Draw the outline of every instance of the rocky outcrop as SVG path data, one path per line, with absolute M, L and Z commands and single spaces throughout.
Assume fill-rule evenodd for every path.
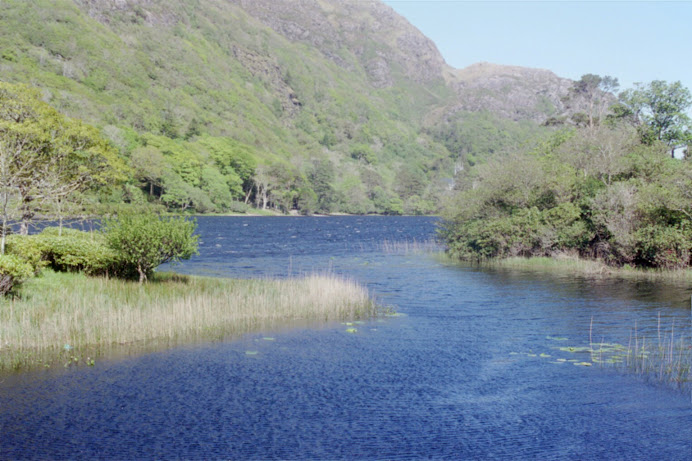
M 450 82 L 458 96 L 458 101 L 448 107 L 448 113 L 455 113 L 461 111 L 488 111 L 513 120 L 522 120 L 529 119 L 542 124 L 549 117 L 564 113 L 568 108 L 565 101 L 573 81 L 562 78 L 547 70 L 510 66 L 505 66 L 487 63 L 478 63 L 463 69 L 456 70 Z
M 320 0 L 229 0 L 239 5 L 248 13 L 291 41 L 305 43 L 315 47 L 327 58 L 341 67 L 350 71 L 358 71 L 354 66 L 359 66 L 366 74 L 374 87 L 384 88 L 393 86 L 398 79 L 404 78 L 422 84 L 441 79 L 447 66 L 434 43 L 388 6 L 379 2 Z

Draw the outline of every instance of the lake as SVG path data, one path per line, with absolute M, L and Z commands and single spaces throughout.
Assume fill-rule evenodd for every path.
M 398 242 L 428 242 L 434 237 L 435 219 L 411 217 L 199 217 L 200 255 L 172 269 L 183 273 L 235 277 L 284 277 L 316 272 L 333 272 L 362 282 L 382 304 L 393 306 L 401 315 L 357 323 L 355 335 L 340 323 L 263 332 L 225 341 L 200 342 L 168 350 L 99 359 L 94 367 L 39 371 L 0 376 L 0 459 L 576 459 L 690 459 L 692 455 L 692 406 L 690 393 L 610 366 L 583 366 L 590 356 L 577 350 L 591 342 L 628 344 L 635 324 L 638 334 L 657 335 L 659 318 L 664 327 L 675 324 L 675 335 L 690 335 L 690 289 L 686 285 L 600 279 L 523 271 L 486 270 L 450 263 L 428 254 L 403 251 Z

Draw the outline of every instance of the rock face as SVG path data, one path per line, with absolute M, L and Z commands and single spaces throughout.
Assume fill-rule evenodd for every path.
M 575 109 L 574 102 L 569 108 L 564 102 L 573 81 L 559 77 L 547 70 L 479 63 L 464 69 L 453 69 L 447 65 L 434 43 L 388 6 L 379 2 L 327 0 L 230 0 L 274 30 L 292 41 L 305 43 L 315 47 L 327 58 L 349 71 L 354 71 L 354 61 L 347 56 L 352 52 L 375 88 L 390 88 L 405 79 L 421 84 L 430 84 L 444 79 L 453 90 L 455 97 L 442 103 L 443 108 L 431 109 L 434 113 L 448 117 L 460 111 L 489 111 L 499 116 L 513 120 L 528 119 L 540 123 L 553 116 L 558 116 Z
M 291 41 L 306 43 L 316 48 L 327 58 L 346 70 L 353 71 L 357 62 L 366 72 L 373 86 L 380 88 L 390 88 L 399 77 L 410 79 L 417 83 L 428 83 L 442 78 L 443 71 L 447 66 L 434 43 L 388 6 L 379 2 L 341 1 L 332 0 L 229 0 L 239 5 L 248 13 Z M 356 56 L 356 64 L 350 57 Z
M 459 100 L 448 109 L 452 113 L 463 111 L 490 111 L 502 117 L 517 120 L 529 119 L 541 123 L 551 116 L 564 113 L 567 109 L 564 100 L 572 84 L 572 80 L 561 78 L 547 70 L 526 68 L 513 66 L 505 66 L 487 63 L 480 63 L 455 71 L 451 81 Z
M 240 8 L 248 15 L 292 42 L 304 44 L 316 50 L 326 58 L 354 76 L 365 75 L 373 89 L 409 88 L 411 83 L 423 88 L 442 85 L 449 90 L 442 100 L 435 101 L 433 106 L 422 108 L 421 119 L 433 120 L 452 116 L 459 112 L 489 111 L 501 117 L 513 120 L 531 120 L 541 124 L 550 117 L 565 115 L 579 107 L 573 100 L 568 108 L 564 101 L 572 82 L 545 70 L 481 63 L 462 69 L 453 69 L 447 65 L 434 43 L 390 7 L 378 1 L 338 0 L 204 0 L 219 9 Z M 73 0 L 93 18 L 104 24 L 125 18 L 154 27 L 171 27 L 180 22 L 189 22 L 191 17 L 178 17 L 169 11 L 164 0 Z M 261 76 L 278 95 L 285 114 L 294 114 L 299 105 L 298 99 L 287 83 L 270 50 L 263 54 L 234 45 L 233 54 L 250 73 Z M 187 9 L 192 13 L 195 8 L 192 4 Z

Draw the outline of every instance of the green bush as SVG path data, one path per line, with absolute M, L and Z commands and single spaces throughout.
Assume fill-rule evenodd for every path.
M 138 275 L 140 283 L 144 282 L 153 272 L 155 268 L 164 263 L 188 259 L 197 252 L 198 242 L 198 236 L 194 235 L 196 221 L 182 218 L 162 217 L 152 214 L 123 214 L 116 218 L 104 220 L 103 227 L 104 236 L 110 248 L 117 253 L 118 262 L 117 275 L 127 277 Z
M 5 296 L 13 292 L 27 279 L 33 276 L 35 270 L 31 263 L 16 255 L 9 255 L 5 254 L 0 256 L 0 295 Z
M 690 251 L 692 248 L 692 241 L 679 226 L 673 227 L 661 225 L 646 227 L 639 230 L 635 233 L 636 245 L 638 252 L 638 262 L 642 265 L 664 269 L 677 269 L 688 267 L 690 263 Z
M 48 261 L 44 257 L 46 246 L 44 239 L 39 235 L 11 235 L 7 237 L 6 246 L 6 254 L 18 257 L 31 265 L 33 273 L 36 275 L 41 271 L 41 269 L 48 265 Z
M 52 268 L 58 271 L 69 272 L 83 272 L 88 275 L 101 275 L 110 273 L 118 262 L 118 254 L 107 246 L 105 241 L 101 235 L 82 232 L 77 234 L 58 236 L 44 236 L 47 251 L 44 255 Z

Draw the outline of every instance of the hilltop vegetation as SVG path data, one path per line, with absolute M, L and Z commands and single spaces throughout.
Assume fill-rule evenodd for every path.
M 560 116 L 570 110 L 561 102 L 569 82 L 545 71 L 485 65 L 461 72 L 448 68 L 432 42 L 381 2 L 361 2 L 265 0 L 231 2 L 140 0 L 116 2 L 105 0 L 10 0 L 0 3 L 0 80 L 39 87 L 42 99 L 63 114 L 96 126 L 129 169 L 124 181 L 90 195 L 96 203 L 156 204 L 172 211 L 213 212 L 245 212 L 252 206 L 285 212 L 428 213 L 437 211 L 455 172 L 478 162 L 510 145 L 522 144 L 550 128 L 540 126 L 549 116 Z

